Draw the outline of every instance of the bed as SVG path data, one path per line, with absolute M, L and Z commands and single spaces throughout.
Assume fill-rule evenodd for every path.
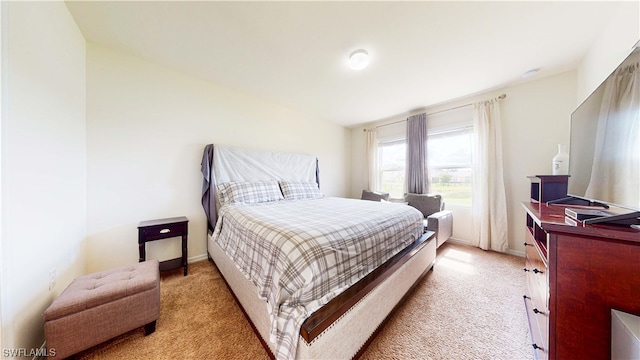
M 256 150 L 209 144 L 205 147 L 202 164 L 203 183 L 202 202 L 208 221 L 207 251 L 210 259 L 215 263 L 235 298 L 271 356 L 280 359 L 354 358 L 360 355 L 389 314 L 433 266 L 436 246 L 431 232 L 423 233 L 423 214 L 407 205 L 339 198 L 325 197 L 321 191 L 317 158 L 310 155 Z

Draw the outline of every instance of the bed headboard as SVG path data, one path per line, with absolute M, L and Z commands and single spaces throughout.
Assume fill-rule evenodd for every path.
M 216 184 L 227 182 L 262 181 L 269 180 L 283 180 L 316 182 L 320 187 L 318 162 L 316 157 L 307 154 L 269 151 L 227 146 L 208 144 L 204 150 L 201 165 L 201 171 L 203 175 L 202 204 L 207 217 L 209 231 L 214 229 L 217 218 L 217 205 Z

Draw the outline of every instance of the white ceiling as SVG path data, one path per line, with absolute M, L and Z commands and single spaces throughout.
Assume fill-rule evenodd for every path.
M 612 17 L 620 3 L 610 2 L 456 2 L 268 2 L 152 1 L 132 2 L 120 1 L 90 2 L 72 1 L 66 4 L 87 40 L 115 50 L 134 55 L 242 92 L 266 99 L 317 118 L 349 126 L 381 119 L 488 90 L 499 88 L 522 81 L 521 74 L 530 69 L 539 68 L 538 78 L 574 69 Z M 372 58 L 369 67 L 360 71 L 349 70 L 347 59 L 349 53 L 360 48 L 366 49 Z

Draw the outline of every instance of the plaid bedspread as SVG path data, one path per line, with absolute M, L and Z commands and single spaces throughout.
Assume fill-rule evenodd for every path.
M 420 237 L 423 231 L 422 213 L 407 205 L 338 198 L 315 199 L 284 201 L 248 205 L 244 204 L 225 205 L 221 208 L 213 238 L 246 276 L 258 287 L 260 298 L 267 302 L 271 323 L 271 339 L 276 347 L 276 358 L 281 359 L 295 358 L 300 328 L 305 319 L 316 310 Z

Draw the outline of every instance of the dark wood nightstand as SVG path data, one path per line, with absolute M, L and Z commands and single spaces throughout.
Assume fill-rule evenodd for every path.
M 179 217 L 153 220 L 143 221 L 139 223 L 138 230 L 139 236 L 138 240 L 139 246 L 139 262 L 146 261 L 146 250 L 145 246 L 146 242 L 175 237 L 181 237 L 182 241 L 182 255 L 181 257 L 160 262 L 160 270 L 168 270 L 180 267 L 184 267 L 184 276 L 188 275 L 187 252 L 188 220 L 185 216 Z

